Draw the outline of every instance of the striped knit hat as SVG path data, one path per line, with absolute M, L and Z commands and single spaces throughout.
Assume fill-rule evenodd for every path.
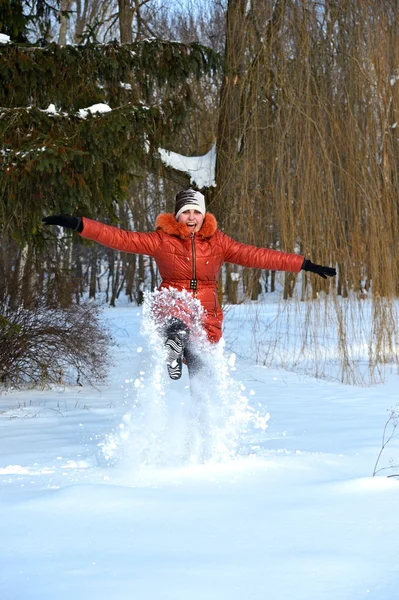
M 180 191 L 176 196 L 175 207 L 175 217 L 177 221 L 182 212 L 192 209 L 201 212 L 204 217 L 206 212 L 205 202 L 205 198 L 203 194 L 199 192 L 192 189 L 188 189 Z

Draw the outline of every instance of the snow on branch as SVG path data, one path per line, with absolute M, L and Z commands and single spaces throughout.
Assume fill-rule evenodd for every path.
M 160 148 L 158 150 L 161 160 L 166 166 L 188 174 L 190 178 L 190 183 L 200 188 L 215 186 L 216 143 L 214 144 L 209 152 L 202 156 L 197 156 L 189 157 L 170 151 Z
M 57 110 L 55 104 L 51 103 L 47 109 L 35 109 L 37 108 L 32 106 L 22 107 L 0 107 L 0 114 L 8 112 L 29 111 L 33 109 L 37 110 L 50 116 L 66 117 L 68 118 L 72 116 L 75 117 L 77 116 L 84 119 L 87 118 L 89 114 L 93 115 L 104 114 L 112 111 L 113 109 L 108 105 L 104 103 L 98 103 L 88 107 L 80 109 L 77 111 L 66 112 Z M 147 106 L 141 104 L 136 107 L 131 107 L 135 110 L 139 109 L 150 110 Z

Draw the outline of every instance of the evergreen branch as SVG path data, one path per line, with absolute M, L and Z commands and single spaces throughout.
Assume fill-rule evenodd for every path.
M 155 160 L 153 156 L 156 149 L 167 142 L 184 121 L 184 104 L 176 105 L 168 101 L 165 105 L 155 107 L 135 106 L 124 106 L 98 116 L 90 115 L 85 120 L 75 114 L 67 118 L 51 116 L 35 107 L 30 109 L 10 110 L 2 114 L 0 120 L 0 137 L 5 140 L 0 155 L 0 222 L 3 234 L 7 230 L 25 240 L 35 231 L 44 211 L 54 211 L 67 212 L 89 216 L 100 210 L 105 214 L 112 214 L 114 201 L 122 201 L 127 195 L 133 169 L 144 164 L 150 169 Z
M 217 73 L 221 66 L 220 56 L 210 49 L 197 43 L 184 44 L 156 39 L 152 39 L 126 45 L 121 45 L 115 42 L 104 45 L 96 44 L 88 44 L 84 46 L 59 46 L 53 43 L 41 49 L 36 46 L 8 44 L 0 48 L 0 77 L 4 83 L 0 89 L 0 105 L 8 107 L 22 106 L 32 104 L 42 107 L 52 103 L 69 110 L 112 99 L 113 104 L 120 104 L 128 100 L 133 101 L 140 98 L 146 103 L 155 93 L 164 95 L 173 92 L 177 97 L 187 85 L 190 78 L 198 79 L 205 75 Z M 121 81 L 132 81 L 131 93 L 119 89 Z
M 28 113 L 34 111 L 38 111 L 48 118 L 58 117 L 70 119 L 75 118 L 83 119 L 88 117 L 89 115 L 83 113 L 90 113 L 90 116 L 98 118 L 113 111 L 114 112 L 120 110 L 131 110 L 132 112 L 145 111 L 151 110 L 149 109 L 151 108 L 141 103 L 136 105 L 128 104 L 114 108 L 107 111 L 95 110 L 95 106 L 79 109 L 79 111 L 58 111 L 52 103 L 47 109 L 41 109 L 34 106 L 20 107 L 0 107 L 0 120 L 3 115 L 16 115 L 22 113 Z M 160 108 L 155 106 L 155 109 Z

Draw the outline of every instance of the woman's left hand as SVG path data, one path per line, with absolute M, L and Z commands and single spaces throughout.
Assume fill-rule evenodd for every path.
M 301 269 L 305 271 L 313 272 L 324 278 L 336 276 L 337 273 L 335 268 L 326 266 L 319 265 L 312 263 L 309 259 L 305 259 Z

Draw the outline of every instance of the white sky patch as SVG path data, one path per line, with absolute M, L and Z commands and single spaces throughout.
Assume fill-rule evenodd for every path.
M 0 43 L 5 44 L 10 43 L 11 41 L 10 36 L 6 35 L 7 34 L 0 33 Z
M 162 161 L 165 165 L 173 168 L 179 171 L 187 173 L 190 177 L 190 183 L 195 185 L 199 188 L 215 186 L 216 143 L 207 154 L 200 156 L 189 157 L 170 151 L 160 148 L 159 153 Z

